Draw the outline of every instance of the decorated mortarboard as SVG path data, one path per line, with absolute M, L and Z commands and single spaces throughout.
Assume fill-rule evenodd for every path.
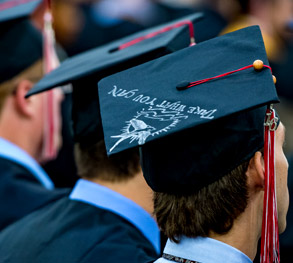
M 98 83 L 99 88 L 100 108 L 105 139 L 107 150 L 109 155 L 117 153 L 126 149 L 152 142 L 192 128 L 215 122 L 219 119 L 271 103 L 278 101 L 271 71 L 266 67 L 260 71 L 256 71 L 252 65 L 255 60 L 262 60 L 265 66 L 268 62 L 259 26 L 253 26 L 219 37 L 200 43 L 196 45 L 105 78 Z M 247 67 L 247 68 L 231 74 L 207 81 L 198 85 L 194 85 L 195 82 Z M 211 139 L 217 136 L 211 131 Z
M 202 18 L 202 14 L 196 13 L 154 28 L 148 29 L 98 48 L 93 49 L 68 59 L 61 64 L 58 68 L 47 75 L 29 91 L 28 96 L 39 93 L 64 84 L 73 83 L 73 121 L 75 141 L 81 142 L 85 144 L 92 144 L 99 140 L 103 137 L 101 130 L 97 90 L 96 85 L 99 80 L 106 76 L 151 60 L 164 55 L 189 46 L 194 44 L 194 27 L 196 27 L 196 21 Z
M 38 60 L 38 59 L 42 57 L 42 38 L 41 34 L 31 23 L 28 18 L 35 10 L 42 0 L 0 0 L 0 55 L 1 59 L 0 66 L 0 83 L 8 80 L 15 76 Z
M 248 160 L 259 150 L 264 148 L 266 182 L 265 187 L 264 213 L 262 262 L 277 262 L 278 252 L 278 235 L 274 171 L 274 133 L 277 126 L 277 119 L 271 105 L 279 101 L 274 84 L 275 80 L 269 65 L 261 33 L 259 26 L 252 26 L 193 46 L 103 79 L 98 84 L 101 116 L 105 142 L 108 155 L 115 154 L 130 148 L 140 146 L 141 160 L 144 177 L 153 191 L 174 194 L 184 194 L 193 193 L 217 180 Z

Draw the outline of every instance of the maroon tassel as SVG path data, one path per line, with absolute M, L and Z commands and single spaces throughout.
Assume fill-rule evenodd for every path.
M 262 227 L 261 250 L 261 263 L 280 263 L 279 242 L 278 215 L 277 212 L 276 187 L 275 162 L 274 156 L 275 138 L 275 132 L 277 128 L 277 123 L 278 119 L 276 118 L 274 109 L 271 107 L 267 109 L 266 115 L 265 126 L 264 158 L 265 172 L 265 185 L 264 194 L 263 217 Z

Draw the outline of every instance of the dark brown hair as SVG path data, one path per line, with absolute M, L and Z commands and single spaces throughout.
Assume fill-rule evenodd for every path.
M 122 153 L 117 154 L 107 158 L 105 146 L 103 139 L 97 143 L 91 146 L 83 146 L 78 143 L 75 146 L 75 157 L 79 176 L 90 179 L 96 178 L 107 181 L 114 182 L 124 181 L 131 178 L 140 171 L 139 154 L 137 149 L 131 149 Z
M 232 228 L 234 220 L 245 210 L 248 200 L 247 180 L 246 173 L 248 166 L 248 162 L 245 162 L 219 180 L 203 188 L 195 193 L 187 195 L 178 195 L 163 193 L 154 193 L 154 212 L 159 226 L 166 236 L 175 242 L 179 242 L 181 236 L 194 237 L 200 236 L 207 237 L 212 232 L 219 234 L 223 234 L 228 232 Z

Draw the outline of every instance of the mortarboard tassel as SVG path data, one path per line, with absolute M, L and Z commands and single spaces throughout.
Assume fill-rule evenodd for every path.
M 41 160 L 42 162 L 51 160 L 56 158 L 58 150 L 59 144 L 59 115 L 57 118 L 56 115 L 60 112 L 57 112 L 58 107 L 57 104 L 60 103 L 60 96 L 61 91 L 58 89 L 54 89 L 44 93 L 44 131 Z M 59 66 L 59 60 L 56 54 L 55 47 L 55 37 L 54 32 L 52 26 L 52 15 L 51 11 L 50 0 L 45 1 L 47 5 L 44 17 L 43 41 L 44 63 L 44 70 L 46 74 L 54 69 Z
M 275 112 L 271 105 L 267 110 L 266 114 L 265 127 L 264 159 L 265 169 L 265 184 L 264 195 L 263 218 L 262 227 L 261 250 L 261 263 L 280 263 L 279 242 L 278 217 L 277 211 L 276 188 L 275 161 L 274 157 L 275 137 L 275 132 L 277 128 L 277 122 L 278 120 L 275 115 Z

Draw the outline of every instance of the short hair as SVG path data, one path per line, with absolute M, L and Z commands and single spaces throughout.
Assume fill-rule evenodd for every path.
M 41 79 L 43 75 L 43 62 L 41 59 L 36 62 L 17 75 L 13 77 L 13 78 L 2 83 L 0 83 L 0 116 L 3 109 L 4 105 L 7 98 L 15 92 L 18 85 L 20 81 L 26 79 L 35 82 Z
M 139 157 L 138 149 L 131 149 L 121 153 L 108 157 L 106 153 L 105 144 L 103 139 L 95 144 L 90 146 L 83 146 L 82 144 L 78 143 L 75 144 L 75 158 L 79 177 L 90 179 L 99 179 L 111 182 L 118 182 L 125 181 L 134 177 L 137 173 L 141 171 Z
M 154 193 L 154 212 L 159 226 L 166 236 L 175 242 L 179 242 L 181 236 L 185 236 L 193 238 L 198 236 L 207 237 L 212 233 L 225 234 L 232 228 L 234 220 L 245 210 L 248 202 L 248 193 L 246 172 L 248 167 L 249 162 L 245 162 L 220 179 L 194 193 L 188 194 L 182 194 Z

